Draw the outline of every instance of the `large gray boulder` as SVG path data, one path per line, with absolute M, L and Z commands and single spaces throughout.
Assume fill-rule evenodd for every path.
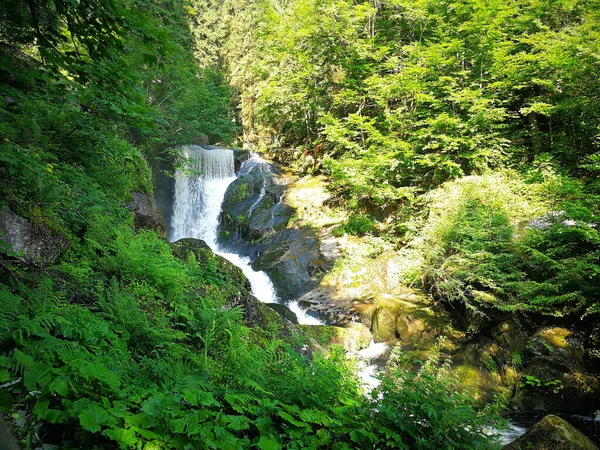
M 136 229 L 141 229 L 152 230 L 162 236 L 166 236 L 166 227 L 164 218 L 161 210 L 157 202 L 153 196 L 143 193 L 131 192 L 132 200 L 126 204 L 128 208 L 134 215 L 134 225 Z
M 554 415 L 547 415 L 541 421 L 537 423 L 520 438 L 504 447 L 505 450 L 598 450 L 598 448 L 582 433 L 564 420 Z
M 0 247 L 0 252 L 16 257 L 28 263 L 38 265 L 48 265 L 54 263 L 70 246 L 70 241 L 64 233 L 53 230 L 42 220 L 31 221 L 17 214 L 6 205 L 0 212 L 0 239 L 7 245 Z

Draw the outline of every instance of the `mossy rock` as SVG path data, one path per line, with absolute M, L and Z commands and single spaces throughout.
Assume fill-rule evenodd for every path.
M 281 335 L 290 336 L 295 332 L 294 323 L 294 314 L 290 311 L 283 311 L 280 307 L 286 308 L 282 304 L 274 308 L 270 305 L 261 302 L 251 294 L 251 284 L 238 267 L 219 255 L 215 255 L 207 244 L 202 240 L 191 238 L 185 238 L 170 244 L 174 255 L 186 261 L 192 252 L 199 264 L 206 264 L 211 260 L 217 263 L 217 269 L 228 277 L 233 286 L 237 288 L 237 293 L 227 300 L 227 308 L 241 307 L 243 311 L 243 317 L 245 325 L 254 328 L 277 330 Z
M 582 433 L 564 420 L 554 415 L 549 415 L 544 417 L 541 421 L 537 423 L 525 434 L 512 443 L 504 447 L 504 450 L 598 450 L 598 448 Z
M 444 324 L 442 319 L 436 315 L 425 298 L 412 291 L 408 291 L 401 295 L 380 294 L 374 299 L 372 308 L 370 310 L 371 326 L 374 342 L 389 342 L 400 340 L 402 346 L 411 349 L 425 341 L 432 344 Z
M 501 347 L 512 352 L 522 352 L 527 345 L 529 336 L 531 331 L 523 319 L 514 317 L 500 323 L 491 329 L 491 338 Z
M 187 261 L 190 253 L 194 254 L 199 264 L 207 264 L 209 260 L 214 260 L 217 264 L 218 270 L 228 276 L 238 289 L 247 291 L 249 293 L 252 289 L 249 281 L 243 274 L 242 270 L 226 259 L 214 253 L 205 241 L 199 239 L 189 238 L 184 238 L 170 244 L 174 255 L 182 260 Z
M 453 373 L 457 376 L 459 383 L 458 387 L 466 392 L 477 402 L 483 405 L 494 400 L 494 396 L 499 390 L 500 380 L 499 376 L 492 374 L 487 370 L 474 365 L 467 364 L 464 364 L 453 367 Z
M 5 249 L 0 246 L 0 252 L 12 256 L 18 255 L 17 257 L 27 263 L 37 266 L 47 266 L 58 260 L 71 246 L 71 240 L 58 227 L 40 214 L 26 217 L 16 213 L 6 205 L 0 212 L 0 236 L 9 247 Z
M 157 202 L 152 195 L 136 192 L 131 192 L 131 199 L 127 204 L 128 209 L 134 214 L 134 225 L 136 229 L 144 229 L 154 231 L 162 237 L 166 237 L 166 226 L 163 214 Z
M 343 327 L 322 325 L 299 325 L 298 328 L 305 332 L 309 337 L 315 341 L 322 347 L 326 349 L 334 345 L 339 345 L 350 353 L 355 354 L 360 350 L 369 346 L 372 337 L 368 328 L 364 324 L 354 323 L 347 327 Z

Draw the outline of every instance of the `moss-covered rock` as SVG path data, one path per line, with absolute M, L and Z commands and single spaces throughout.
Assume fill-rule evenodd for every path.
M 7 244 L 7 248 L 0 247 L 0 252 L 15 256 L 29 264 L 45 266 L 53 263 L 70 247 L 71 243 L 68 237 L 62 232 L 49 225 L 47 221 L 40 217 L 26 218 L 16 213 L 6 205 L 0 212 L 0 238 Z
M 599 450 L 589 439 L 578 430 L 564 420 L 554 415 L 548 415 L 535 425 L 525 434 L 512 443 L 504 447 L 505 450 Z
M 443 318 L 436 314 L 427 300 L 423 295 L 419 295 L 414 291 L 409 290 L 399 295 L 381 294 L 375 297 L 370 308 L 364 308 L 365 315 L 370 315 L 371 328 L 375 342 L 390 342 L 399 340 L 404 349 L 411 349 L 425 343 L 426 347 L 430 346 L 441 333 L 442 329 L 446 324 Z
M 271 307 L 261 302 L 251 294 L 251 284 L 238 267 L 219 255 L 215 255 L 207 244 L 202 240 L 190 238 L 185 238 L 170 244 L 174 255 L 186 261 L 192 252 L 200 265 L 204 264 L 215 263 L 218 271 L 227 277 L 231 286 L 235 287 L 235 294 L 230 297 L 227 302 L 227 308 L 242 307 L 244 321 L 249 327 L 277 329 L 282 334 L 290 335 L 295 331 L 293 321 L 289 313 Z
M 144 193 L 132 192 L 131 194 L 132 200 L 126 204 L 128 208 L 134 215 L 134 225 L 136 229 L 143 229 L 152 230 L 162 236 L 166 236 L 166 224 L 161 210 L 153 196 Z
M 328 326 L 318 325 L 299 325 L 298 328 L 304 332 L 312 339 L 318 343 L 322 348 L 327 348 L 333 345 L 339 345 L 350 353 L 355 354 L 360 350 L 369 346 L 371 339 L 371 334 L 368 328 L 364 324 L 355 323 L 347 327 Z

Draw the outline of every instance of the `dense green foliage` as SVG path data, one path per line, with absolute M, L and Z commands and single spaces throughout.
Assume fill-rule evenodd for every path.
M 33 228 L 69 243 L 54 258 L 36 259 L 8 248 L 0 238 L 0 411 L 24 448 L 209 448 L 222 449 L 339 448 L 467 449 L 491 447 L 483 431 L 493 417 L 488 411 L 476 412 L 470 399 L 454 392 L 454 385 L 432 361 L 414 376 L 400 369 L 381 386 L 384 401 L 364 395 L 355 375 L 354 365 L 336 346 L 327 353 L 304 354 L 301 347 L 312 344 L 304 335 L 281 330 L 275 323 L 263 329 L 250 328 L 242 321 L 243 311 L 233 304 L 248 294 L 245 279 L 210 254 L 200 261 L 192 252 L 185 261 L 174 256 L 171 247 L 153 231 L 134 230 L 132 215 L 124 206 L 132 191 L 151 192 L 151 174 L 144 156 L 163 156 L 166 148 L 207 135 L 212 140 L 231 140 L 235 128 L 223 79 L 202 57 L 203 47 L 195 45 L 187 21 L 200 22 L 198 12 L 184 1 L 107 0 L 4 1 L 0 6 L 0 134 L 0 210 L 10 209 L 27 219 Z M 367 232 L 373 222 L 358 217 L 347 225 L 358 233 Z M 205 65 L 197 70 L 195 58 Z
M 558 316 L 598 313 L 597 278 L 599 263 L 598 208 L 598 148 L 600 124 L 600 84 L 595 74 L 599 63 L 600 19 L 597 1 L 364 0 L 247 1 L 219 10 L 223 15 L 244 23 L 212 37 L 224 45 L 219 57 L 228 65 L 230 82 L 238 89 L 246 139 L 273 152 L 283 161 L 305 167 L 309 157 L 316 160 L 312 168 L 328 175 L 337 202 L 351 211 L 352 220 L 336 231 L 357 234 L 379 231 L 395 237 L 408 251 L 407 283 L 423 287 L 442 300 L 462 303 L 470 310 L 483 314 L 491 309 L 538 312 Z M 479 176 L 488 183 L 482 192 L 465 191 L 460 195 L 446 195 L 447 189 L 461 190 L 468 185 L 452 182 Z M 518 214 L 510 210 L 512 204 L 527 201 L 546 206 Z M 503 204 L 505 185 L 513 185 L 509 204 Z M 536 219 L 544 226 L 528 226 L 526 222 Z M 443 204 L 432 207 L 433 197 L 439 197 Z

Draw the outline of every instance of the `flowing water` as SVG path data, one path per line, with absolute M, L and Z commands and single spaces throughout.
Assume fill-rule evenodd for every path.
M 204 240 L 216 254 L 225 258 L 241 269 L 252 285 L 252 294 L 261 301 L 267 303 L 276 303 L 278 298 L 270 278 L 265 272 L 252 270 L 250 258 L 226 250 L 220 247 L 217 241 L 217 237 L 221 207 L 227 188 L 236 178 L 234 167 L 234 151 L 227 149 L 206 149 L 199 146 L 191 145 L 184 148 L 184 154 L 188 161 L 187 168 L 176 173 L 174 202 L 171 234 L 168 239 L 173 242 L 183 238 L 194 238 Z M 270 165 L 255 154 L 240 168 L 240 174 L 256 171 L 270 173 Z M 296 301 L 287 306 L 297 315 L 300 324 L 322 324 L 320 320 L 310 316 L 298 306 Z
M 264 272 L 254 270 L 251 266 L 250 258 L 231 252 L 219 246 L 217 237 L 221 207 L 227 188 L 236 178 L 234 167 L 234 151 L 227 149 L 208 149 L 198 146 L 190 145 L 184 149 L 184 154 L 188 161 L 187 169 L 176 172 L 174 202 L 171 234 L 169 238 L 171 242 L 184 238 L 194 238 L 204 240 L 216 254 L 225 258 L 240 268 L 251 284 L 253 295 L 263 302 L 274 303 L 278 301 L 274 287 L 268 275 Z M 377 376 L 380 371 L 375 361 L 384 353 L 387 348 L 385 344 L 376 344 L 372 342 L 369 347 L 359 352 L 359 375 L 362 380 L 365 391 L 369 392 L 380 384 Z M 278 182 L 273 176 L 272 166 L 254 153 L 251 158 L 241 165 L 240 176 L 255 171 L 265 173 L 265 182 L 251 211 L 257 206 L 267 187 L 267 180 Z M 312 316 L 300 307 L 297 301 L 293 301 L 287 305 L 296 315 L 300 324 L 322 325 L 322 320 Z

